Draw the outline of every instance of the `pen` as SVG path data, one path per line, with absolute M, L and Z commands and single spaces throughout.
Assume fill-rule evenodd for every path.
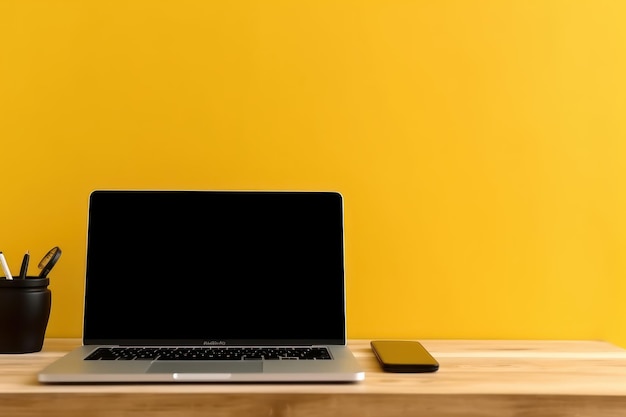
M 25 279 L 27 275 L 27 271 L 30 257 L 29 252 L 30 251 L 26 251 L 25 255 L 24 255 L 20 270 L 20 276 L 19 274 L 20 279 Z
M 13 279 L 7 263 L 5 258 L 2 252 L 0 250 L 0 263 L 5 275 L 6 279 L 11 280 Z

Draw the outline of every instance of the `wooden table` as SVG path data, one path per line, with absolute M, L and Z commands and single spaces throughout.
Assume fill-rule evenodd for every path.
M 48 417 L 155 416 L 263 416 L 267 417 L 296 416 L 463 416 L 500 417 L 557 416 L 626 417 L 626 350 L 601 341 L 509 341 L 421 340 L 424 345 L 440 362 L 440 371 L 428 374 L 393 374 L 381 372 L 369 347 L 369 341 L 361 340 L 350 341 L 350 345 L 366 371 L 365 381 L 347 384 L 185 384 L 43 385 L 37 382 L 36 373 L 46 365 L 80 343 L 78 339 L 48 339 L 41 352 L 22 355 L 0 355 L 0 417 L 44 416 Z

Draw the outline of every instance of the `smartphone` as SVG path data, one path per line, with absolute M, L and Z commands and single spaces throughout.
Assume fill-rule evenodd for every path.
M 372 350 L 383 370 L 387 372 L 403 372 L 407 373 L 428 372 L 436 372 L 439 368 L 439 363 L 419 342 L 415 341 L 387 340 L 376 340 L 370 342 Z

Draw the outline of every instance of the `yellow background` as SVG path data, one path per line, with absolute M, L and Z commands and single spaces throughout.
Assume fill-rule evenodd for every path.
M 87 196 L 95 188 L 144 188 L 338 190 L 345 196 L 349 338 L 493 338 L 604 339 L 626 346 L 626 9 L 623 0 L 235 0 L 0 0 L 0 246 L 15 274 L 26 249 L 33 255 L 31 273 L 47 249 L 59 244 L 64 253 L 51 275 L 53 309 L 47 333 L 48 337 L 81 336 Z

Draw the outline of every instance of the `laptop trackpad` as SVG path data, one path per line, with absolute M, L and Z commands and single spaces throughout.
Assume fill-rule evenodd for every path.
M 160 373 L 183 374 L 194 373 L 209 374 L 213 373 L 217 374 L 246 373 L 263 372 L 263 365 L 262 361 L 242 361 L 222 362 L 200 361 L 179 362 L 167 361 L 156 361 L 148 368 L 147 373 Z

